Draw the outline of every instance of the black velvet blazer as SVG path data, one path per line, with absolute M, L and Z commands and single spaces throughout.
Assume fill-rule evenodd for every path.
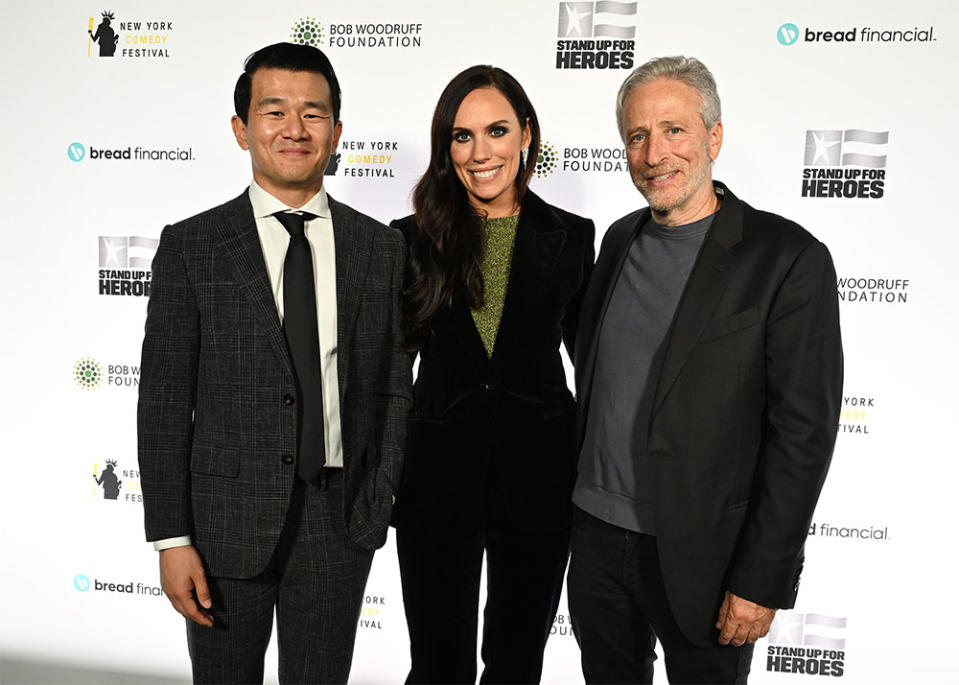
M 594 222 L 551 206 L 529 191 L 522 202 L 505 302 L 492 357 L 488 357 L 464 294 L 454 296 L 451 306 L 434 317 L 429 335 L 422 346 L 409 425 L 406 460 L 394 512 L 394 523 L 458 528 L 479 526 L 489 523 L 527 530 L 554 530 L 569 527 L 576 460 L 576 407 L 568 386 L 559 348 L 563 340 L 572 359 L 580 306 L 594 258 Z M 415 232 L 414 216 L 392 222 L 409 237 Z

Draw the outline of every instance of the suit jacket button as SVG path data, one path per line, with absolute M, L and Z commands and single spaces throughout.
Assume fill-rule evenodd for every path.
M 283 404 L 288 407 L 294 405 L 295 401 L 294 396 L 290 394 L 286 394 L 283 398 Z
M 287 454 L 283 454 L 282 459 L 283 463 L 287 465 L 293 464 L 294 460 L 294 456 Z

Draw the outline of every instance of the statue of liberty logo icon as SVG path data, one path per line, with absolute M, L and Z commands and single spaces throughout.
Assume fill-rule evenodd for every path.
M 117 500 L 122 482 L 118 478 L 115 472 L 116 461 L 107 459 L 106 466 L 98 480 L 96 473 L 92 475 L 97 484 L 103 488 L 103 493 L 104 499 Z
M 100 57 L 112 57 L 115 53 L 118 41 L 118 37 L 115 32 L 111 27 L 112 22 L 115 18 L 113 11 L 104 11 L 102 14 L 102 20 L 95 33 L 92 31 L 94 19 L 90 18 L 88 32 L 90 36 L 90 41 L 99 43 Z

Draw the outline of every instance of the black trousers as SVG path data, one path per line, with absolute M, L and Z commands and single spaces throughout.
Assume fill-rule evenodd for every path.
M 411 668 L 406 683 L 475 683 L 479 593 L 484 549 L 487 557 L 487 593 L 481 654 L 484 665 L 480 683 L 538 683 L 541 676 L 544 650 L 561 594 L 563 578 L 569 554 L 569 531 L 546 533 L 526 533 L 493 528 L 463 532 L 430 530 L 410 524 L 398 527 L 396 538 L 400 566 L 404 602 L 410 636 Z
M 657 637 L 662 643 L 668 680 L 672 683 L 746 683 L 754 645 L 698 647 L 689 642 L 682 634 L 671 611 L 663 582 L 655 537 L 629 531 L 607 523 L 575 507 L 571 547 L 572 552 L 568 582 L 568 600 L 574 634 L 581 648 L 583 672 L 587 683 L 652 683 Z
M 271 635 L 275 608 L 279 657 L 279 679 L 281 683 L 346 683 L 350 672 L 355 636 L 366 582 L 373 553 L 353 546 L 348 539 L 342 511 L 342 473 L 336 470 L 319 487 L 297 481 L 279 544 L 266 570 L 254 578 L 236 579 L 208 576 L 213 602 L 214 627 L 208 628 L 187 620 L 188 643 L 195 683 L 263 683 L 264 657 Z

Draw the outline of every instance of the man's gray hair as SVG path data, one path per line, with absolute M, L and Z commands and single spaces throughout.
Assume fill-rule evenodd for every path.
M 665 78 L 677 80 L 688 85 L 697 91 L 701 100 L 700 113 L 707 131 L 721 119 L 721 104 L 714 78 L 706 66 L 696 58 L 683 56 L 668 56 L 651 59 L 637 68 L 626 78 L 617 95 L 616 110 L 617 121 L 621 136 L 625 142 L 624 118 L 627 101 L 633 90 L 649 82 L 659 78 Z

